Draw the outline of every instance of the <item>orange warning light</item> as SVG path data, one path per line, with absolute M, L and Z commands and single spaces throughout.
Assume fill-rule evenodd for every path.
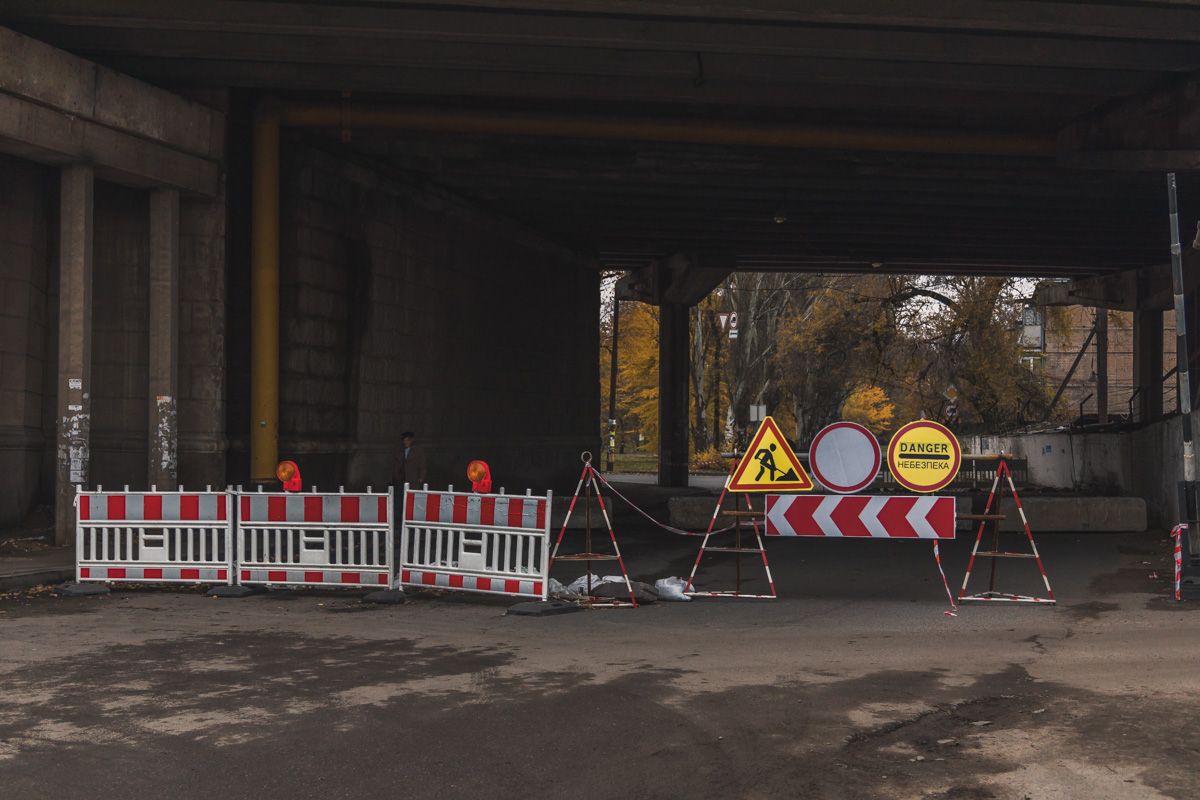
M 472 483 L 472 491 L 478 493 L 490 493 L 492 485 L 490 469 L 487 463 L 481 460 L 473 460 L 468 464 L 467 471 L 467 477 Z
M 276 472 L 276 477 L 281 483 L 285 492 L 297 492 L 302 490 L 302 481 L 298 466 L 294 461 L 286 460 L 281 462 L 277 465 Z

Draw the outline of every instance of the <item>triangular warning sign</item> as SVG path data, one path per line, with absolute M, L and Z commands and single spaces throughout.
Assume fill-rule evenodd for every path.
M 811 491 L 814 485 L 773 419 L 768 416 L 763 421 L 737 467 L 729 485 L 729 490 L 738 492 Z

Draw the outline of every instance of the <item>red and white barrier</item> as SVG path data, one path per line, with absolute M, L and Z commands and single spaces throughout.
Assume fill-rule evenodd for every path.
M 391 533 L 393 495 L 390 489 L 385 493 L 239 493 L 237 520 L 237 580 L 242 585 L 301 585 L 346 588 L 387 588 L 392 583 L 393 539 Z
M 1178 602 L 1182 600 L 1181 588 L 1182 572 L 1182 536 L 1188 531 L 1188 526 L 1185 522 L 1177 525 L 1171 530 L 1170 535 L 1174 540 L 1173 547 L 1174 575 L 1174 599 Z
M 417 586 L 546 599 L 548 591 L 550 517 L 552 493 L 543 496 L 469 493 L 406 488 L 399 562 L 399 585 Z
M 955 535 L 956 509 L 954 497 L 912 496 L 808 495 L 768 495 L 766 502 L 766 536 L 935 539 L 953 539 Z
M 233 517 L 231 510 L 231 494 L 224 492 L 157 492 L 105 491 L 99 486 L 96 491 L 79 491 L 76 500 L 76 580 L 82 582 L 179 583 L 183 584 L 232 583 L 234 578 Z

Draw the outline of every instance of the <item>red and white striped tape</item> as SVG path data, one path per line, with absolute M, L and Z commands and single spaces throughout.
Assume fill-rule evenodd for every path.
M 388 494 L 292 494 L 248 493 L 240 496 L 239 523 L 292 522 L 337 524 L 353 523 L 375 525 L 388 524 Z
M 402 570 L 401 581 L 403 585 L 419 585 L 435 588 L 456 589 L 488 593 L 526 596 L 542 598 L 543 581 L 499 578 L 476 576 L 428 571 Z
M 227 495 L 220 493 L 125 493 L 98 492 L 94 493 L 80 493 L 78 500 L 78 519 L 82 522 L 127 521 L 169 521 L 224 522 L 227 518 Z
M 950 608 L 942 613 L 947 616 L 957 617 L 957 607 L 955 603 L 954 595 L 950 587 L 941 562 L 939 543 L 935 538 L 932 543 L 933 547 L 933 555 L 946 591 L 950 604 Z

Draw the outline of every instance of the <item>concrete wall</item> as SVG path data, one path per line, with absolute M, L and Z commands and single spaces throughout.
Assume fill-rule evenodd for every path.
M 1037 486 L 1081 491 L 1096 495 L 1133 494 L 1133 464 L 1130 437 L 1123 433 L 1072 433 L 1064 431 L 1001 437 L 989 437 L 989 446 L 976 451 L 988 452 L 1003 451 L 1028 460 L 1030 482 Z
M 1002 437 L 989 437 L 984 450 L 999 449 L 1028 459 L 1030 483 L 1048 488 L 1077 489 L 1094 495 L 1139 497 L 1145 500 L 1149 525 L 1159 528 L 1169 527 L 1179 521 L 1178 482 L 1182 480 L 1182 423 L 1178 416 L 1131 431 L 1096 433 L 1051 432 Z
M 388 483 L 400 431 L 413 428 L 429 453 L 431 483 L 463 482 L 468 459 L 488 458 L 499 483 L 512 490 L 574 487 L 580 450 L 597 447 L 598 272 L 568 252 L 503 219 L 443 193 L 406 184 L 292 138 L 285 141 L 283 165 L 281 456 L 297 456 L 307 483 L 360 485 Z
M 16 522 L 37 502 L 49 502 L 53 488 L 43 464 L 48 430 L 52 430 L 52 379 L 47 383 L 47 343 L 53 341 L 54 320 L 48 317 L 48 264 L 51 258 L 50 230 L 55 225 L 51 212 L 54 196 L 51 183 L 52 171 L 6 156 L 0 156 L 0 472 L 4 477 L 0 500 L 0 526 Z

